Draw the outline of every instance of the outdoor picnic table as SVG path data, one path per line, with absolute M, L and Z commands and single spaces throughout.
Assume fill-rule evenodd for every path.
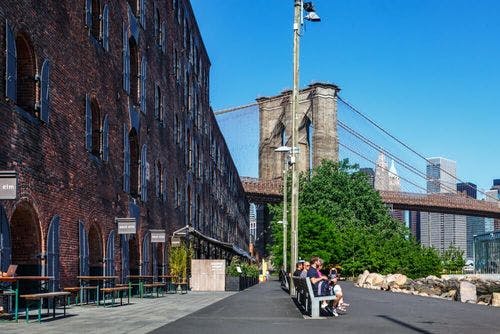
M 83 305 L 83 293 L 85 285 L 86 282 L 93 281 L 97 281 L 98 283 L 96 287 L 96 304 L 98 307 L 99 303 L 99 282 L 102 282 L 104 288 L 105 286 L 107 281 L 113 281 L 119 278 L 117 277 L 119 276 L 77 276 L 77 279 L 79 279 L 80 285 L 80 305 Z
M 49 281 L 55 278 L 51 276 L 14 276 L 10 277 L 0 277 L 0 283 L 11 283 L 10 289 L 4 290 L 10 293 L 13 293 L 15 297 L 14 320 L 18 323 L 18 318 L 19 296 L 19 281 L 38 281 L 40 282 L 45 281 Z M 12 287 L 13 283 L 15 283 L 15 287 Z
M 138 285 L 140 298 L 143 298 L 144 292 L 144 282 L 150 280 L 152 281 L 154 278 L 154 276 L 150 275 L 128 275 L 129 283 L 129 285 L 130 289 L 132 285 Z M 131 280 L 137 280 L 138 282 L 138 284 L 132 284 Z

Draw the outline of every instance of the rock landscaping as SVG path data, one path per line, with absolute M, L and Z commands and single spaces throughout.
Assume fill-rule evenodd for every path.
M 472 303 L 500 307 L 500 280 L 485 279 L 474 275 L 467 275 L 461 278 L 453 277 L 440 278 L 435 276 L 430 276 L 423 278 L 413 280 L 402 274 L 397 274 L 383 275 L 376 273 L 371 273 L 366 270 L 359 275 L 355 285 L 364 288 L 389 291 L 401 293 L 452 300 L 467 303 Z

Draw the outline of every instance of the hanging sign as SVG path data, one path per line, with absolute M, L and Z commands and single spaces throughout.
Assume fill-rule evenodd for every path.
M 178 237 L 171 237 L 171 247 L 177 247 L 181 246 L 181 239 Z
M 0 171 L 0 200 L 17 199 L 17 171 Z
M 136 218 L 131 217 L 133 218 L 115 218 L 115 222 L 117 223 L 118 227 L 118 234 L 136 234 Z
M 166 240 L 166 234 L 165 230 L 150 230 L 151 236 L 151 243 L 164 243 Z

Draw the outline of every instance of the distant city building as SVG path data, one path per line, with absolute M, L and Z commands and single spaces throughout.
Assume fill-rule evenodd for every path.
M 500 179 L 495 179 L 493 185 L 491 189 L 485 192 L 485 201 L 492 202 L 494 202 L 500 200 Z M 500 219 L 486 218 L 485 223 L 485 233 L 488 232 L 497 231 L 495 230 L 500 230 Z
M 455 192 L 456 176 L 456 163 L 455 161 L 440 157 L 435 158 L 431 158 L 427 159 L 429 162 L 426 169 L 427 171 L 427 193 L 450 193 Z
M 419 243 L 421 239 L 420 223 L 421 224 L 420 212 L 416 211 L 409 211 L 409 227 L 412 234 Z
M 433 247 L 441 251 L 448 249 L 450 245 L 454 245 L 467 253 L 467 225 L 465 216 L 439 213 L 420 212 L 420 234 L 421 244 L 428 247 Z M 455 193 L 456 167 L 456 162 L 445 158 L 440 157 L 438 158 L 429 158 L 427 168 L 427 193 Z
M 250 233 L 250 243 L 254 243 L 255 241 L 256 235 L 257 221 L 257 217 L 256 206 L 254 203 L 250 203 L 249 212 Z
M 376 190 L 384 191 L 385 190 L 389 190 L 389 180 L 388 165 L 385 160 L 385 155 L 381 152 L 380 151 L 375 168 L 375 175 L 374 186 Z
M 464 193 L 469 197 L 476 199 L 477 199 L 477 185 L 473 183 L 469 182 L 465 182 L 467 183 L 457 183 L 456 188 L 459 193 Z
M 485 219 L 482 217 L 466 216 L 466 241 L 467 245 L 466 256 L 467 259 L 473 259 L 473 239 L 475 235 L 485 234 Z M 469 197 L 477 199 L 477 185 L 468 181 L 463 183 L 457 183 L 456 188 L 458 192 L 464 194 Z
M 388 187 L 390 191 L 401 191 L 400 180 L 399 176 L 394 163 L 394 160 L 391 161 L 391 166 L 389 170 L 388 181 Z
M 366 176 L 367 174 L 369 184 L 374 188 L 375 186 L 375 173 L 373 169 L 374 168 L 360 168 L 360 172 L 365 174 Z

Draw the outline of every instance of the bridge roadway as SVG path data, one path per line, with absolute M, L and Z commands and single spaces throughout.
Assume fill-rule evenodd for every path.
M 500 201 L 494 202 L 473 199 L 460 194 L 424 194 L 384 191 L 379 191 L 382 201 L 387 204 L 398 210 L 409 210 L 425 212 L 432 212 L 485 217 L 500 219 Z M 242 178 L 242 182 L 249 201 L 255 203 L 261 204 L 266 203 L 279 203 L 282 199 L 282 183 L 281 179 L 267 180 L 261 180 L 254 178 Z
M 396 293 L 357 288 L 347 281 L 341 283 L 347 301 L 351 305 L 348 313 L 335 318 L 331 316 L 313 320 L 303 316 L 287 294 L 280 287 L 276 280 L 266 283 L 260 284 L 238 293 L 158 329 L 152 333 L 159 334 L 255 334 L 259 333 L 282 334 L 327 333 L 453 333 L 500 333 L 500 308 L 455 302 L 427 297 L 414 296 Z

